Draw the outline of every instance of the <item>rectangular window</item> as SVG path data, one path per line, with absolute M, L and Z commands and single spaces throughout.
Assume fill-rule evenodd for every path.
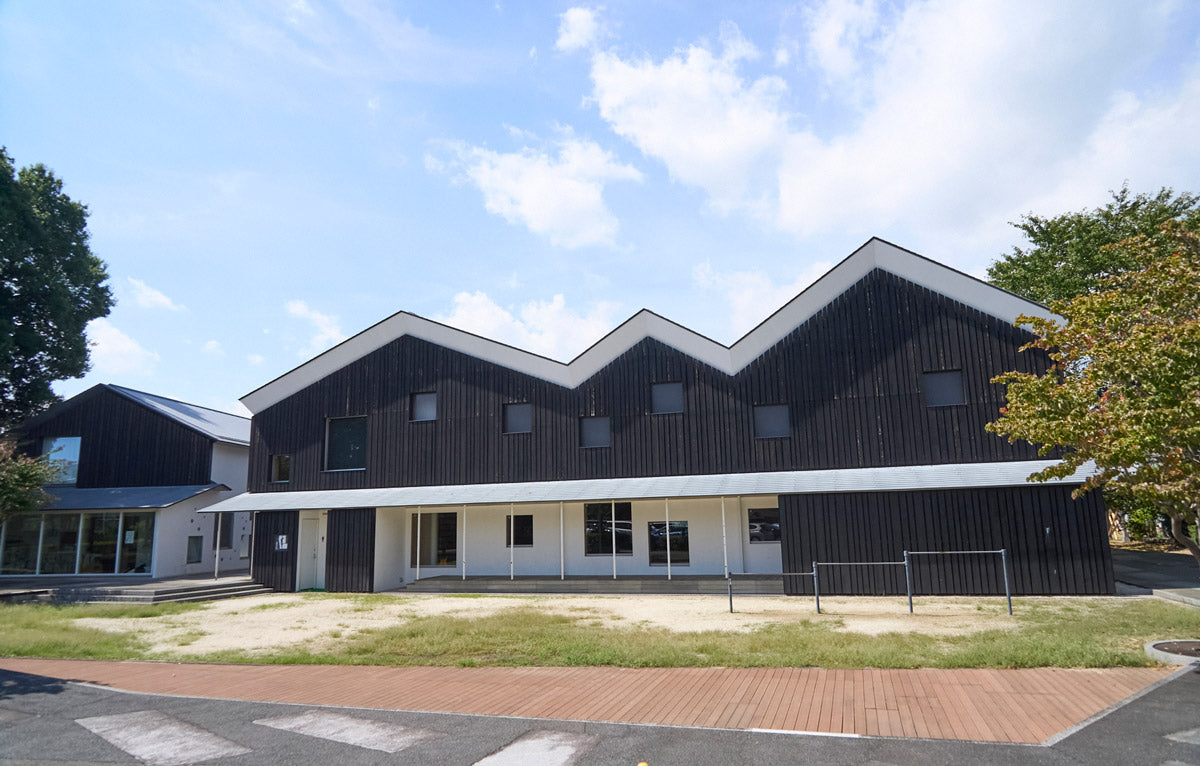
M 227 550 L 232 548 L 234 520 L 234 512 L 222 512 L 218 514 L 213 514 L 214 518 L 214 542 L 219 544 L 219 548 L 223 550 Z
M 923 374 L 922 387 L 927 407 L 939 407 L 961 405 L 965 404 L 962 375 L 962 370 L 927 372 Z
M 678 382 L 652 384 L 652 414 L 670 414 L 683 412 L 683 384 Z
M 290 482 L 291 466 L 292 455 L 288 454 L 271 455 L 270 480 L 273 483 L 283 483 Z
M 586 448 L 609 447 L 611 442 L 611 429 L 609 417 L 582 417 L 580 421 L 580 446 Z
M 152 571 L 153 537 L 155 513 L 151 512 L 124 513 L 122 538 L 119 547 L 118 572 L 125 573 L 148 574 Z
M 617 503 L 585 503 L 585 555 L 613 555 L 614 540 L 617 555 L 633 555 L 632 536 L 631 502 L 619 502 Z
M 44 528 L 42 538 L 41 569 L 41 574 L 72 574 L 76 572 L 76 558 L 79 527 L 81 516 L 77 514 L 51 514 L 44 517 Z
M 665 521 L 648 521 L 649 561 L 650 565 L 667 565 L 668 545 L 671 565 L 686 565 L 690 563 L 688 528 L 688 521 L 671 521 L 669 527 Z
M 413 514 L 411 524 L 410 566 L 416 566 L 419 559 L 421 566 L 455 566 L 457 550 L 457 512 L 452 512 L 429 513 Z
M 533 515 L 522 515 L 506 516 L 505 520 L 506 538 L 506 547 L 529 547 L 533 545 Z
M 202 559 L 203 543 L 203 536 L 189 536 L 187 539 L 187 553 L 186 564 L 196 564 L 201 563 Z
M 759 509 L 748 509 L 749 542 L 754 543 L 778 542 L 780 538 L 780 517 L 778 508 L 761 508 Z
M 42 455 L 46 456 L 50 465 L 56 469 L 56 476 L 53 483 L 58 484 L 75 484 L 77 480 L 81 442 L 81 437 L 45 437 L 43 441 Z
M 346 470 L 363 470 L 366 465 L 367 418 L 363 416 L 332 418 L 327 420 L 326 452 L 325 469 L 329 471 Z
M 754 407 L 754 432 L 755 438 L 777 438 L 790 436 L 788 405 L 763 405 Z
M 437 393 L 413 393 L 410 398 L 410 421 L 433 421 L 437 419 Z
M 2 553 L 0 574 L 11 575 L 31 575 L 36 573 L 38 543 L 42 517 L 37 514 L 21 514 L 9 517 L 5 524 L 4 545 Z
M 503 405 L 503 433 L 509 434 L 520 433 L 530 433 L 532 429 L 532 405 L 528 403 L 512 403 Z
M 92 573 L 111 574 L 116 571 L 117 540 L 120 521 L 120 513 L 89 513 L 83 514 L 82 548 L 79 559 L 79 573 Z

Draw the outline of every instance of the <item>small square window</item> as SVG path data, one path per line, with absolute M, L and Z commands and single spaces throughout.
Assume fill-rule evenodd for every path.
M 363 416 L 353 417 L 331 418 L 327 420 L 326 451 L 325 469 L 330 471 L 343 470 L 361 470 L 366 468 L 367 417 Z
M 506 547 L 531 547 L 533 543 L 533 518 L 531 514 L 523 515 L 506 516 L 505 520 L 506 538 Z
M 683 384 L 678 382 L 652 384 L 652 401 L 651 414 L 663 414 L 682 413 L 684 401 L 683 396 Z
M 951 371 L 927 372 L 923 374 L 922 387 L 927 407 L 940 407 L 960 405 L 965 404 L 962 375 L 961 369 Z
M 411 421 L 433 421 L 437 419 L 437 393 L 415 393 L 411 395 L 411 402 L 410 417 Z
M 609 417 L 582 417 L 580 421 L 580 446 L 586 448 L 609 447 L 611 442 L 611 429 Z
M 777 438 L 790 436 L 788 405 L 763 405 L 754 407 L 754 432 L 755 438 Z
M 780 541 L 780 516 L 778 508 L 764 508 L 760 509 L 748 509 L 748 530 L 750 543 L 772 543 Z
M 532 405 L 528 403 L 512 403 L 503 405 L 503 434 L 529 433 L 532 431 Z
M 271 456 L 271 460 L 270 481 L 274 483 L 285 483 L 290 481 L 291 465 L 291 454 L 278 454 Z
M 187 537 L 187 543 L 186 564 L 197 564 L 202 562 L 203 546 L 203 537 L 199 535 Z

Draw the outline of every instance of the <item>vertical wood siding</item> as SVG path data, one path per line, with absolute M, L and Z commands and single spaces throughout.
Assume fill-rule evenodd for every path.
M 1041 352 L 1017 352 L 1030 334 L 886 272 L 873 271 L 733 377 L 650 338 L 639 343 L 573 391 L 406 335 L 254 416 L 248 481 L 255 492 L 817 469 L 1037 459 L 1033 447 L 1011 443 L 983 431 L 1004 403 L 1003 388 L 989 379 L 1006 370 L 1042 371 L 1047 361 Z M 368 416 L 368 467 L 362 471 L 322 472 L 326 417 Z M 919 390 L 924 371 L 963 370 L 966 405 L 928 409 Z M 788 438 L 755 439 L 751 428 L 754 405 L 788 404 L 791 430 Z M 652 382 L 682 381 L 686 410 L 681 414 L 650 415 Z M 578 418 L 608 415 L 612 425 L 611 448 L 579 448 Z M 533 407 L 533 433 L 503 434 L 503 404 L 529 401 Z M 437 392 L 437 421 L 409 422 L 410 393 Z M 292 476 L 289 483 L 269 483 L 269 459 L 272 454 L 292 454 Z
M 372 508 L 331 509 L 327 516 L 325 589 L 330 592 L 370 592 L 374 591 L 375 535 L 376 509 Z
M 80 462 L 75 486 L 82 488 L 145 486 L 177 486 L 207 484 L 211 476 L 212 440 L 166 417 L 111 391 L 100 389 L 94 394 L 23 430 L 21 435 L 25 450 L 30 454 L 40 455 L 43 437 L 80 437 Z
M 903 551 L 1008 550 L 1012 593 L 1030 595 L 1112 594 L 1115 588 L 1103 501 L 1097 491 L 1073 501 L 1070 486 L 1033 486 L 983 489 L 793 495 L 780 495 L 783 564 L 785 572 L 809 572 L 814 560 L 825 562 L 903 561 Z M 999 556 L 914 556 L 913 561 L 914 592 L 931 595 L 1003 593 L 1004 585 Z M 830 567 L 820 569 L 821 593 L 862 595 L 905 594 L 904 567 Z M 811 577 L 785 577 L 785 593 L 812 594 Z
M 254 513 L 254 526 L 252 538 L 254 546 L 252 580 L 282 592 L 294 592 L 296 588 L 299 515 L 297 511 L 263 511 Z M 285 534 L 288 540 L 288 550 L 280 551 L 275 549 L 276 537 Z

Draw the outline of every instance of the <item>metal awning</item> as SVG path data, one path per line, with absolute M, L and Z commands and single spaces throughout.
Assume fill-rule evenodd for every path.
M 1050 460 L 799 471 L 597 479 L 497 484 L 483 484 L 247 493 L 226 499 L 200 511 L 211 512 L 334 509 L 334 508 L 487 505 L 497 504 L 735 496 L 993 487 L 1023 485 L 1030 474 L 1059 462 Z M 1095 470 L 1087 465 L 1068 478 L 1047 483 L 1079 484 Z
M 213 489 L 229 490 L 225 484 L 212 483 L 204 485 L 140 487 L 86 488 L 48 486 L 44 489 L 53 499 L 43 510 L 98 510 L 156 508 L 163 508 Z

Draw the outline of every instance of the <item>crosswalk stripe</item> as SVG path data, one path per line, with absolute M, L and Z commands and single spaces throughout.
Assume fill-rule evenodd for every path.
M 185 766 L 214 758 L 234 756 L 250 752 L 250 750 L 195 726 L 183 722 L 157 711 L 141 711 L 132 713 L 76 719 L 77 723 L 132 756 L 151 766 Z
M 538 764 L 538 766 L 567 766 L 583 755 L 597 741 L 595 736 L 557 731 L 541 730 L 528 733 L 500 750 L 477 762 L 472 766 L 525 766 L 529 764 Z
M 256 724 L 389 753 L 395 753 L 426 739 L 443 736 L 429 730 L 344 715 L 323 710 L 311 710 L 298 715 L 255 720 Z
M 1169 735 L 1165 735 L 1166 739 L 1185 744 L 1200 745 L 1200 728 L 1177 732 Z

